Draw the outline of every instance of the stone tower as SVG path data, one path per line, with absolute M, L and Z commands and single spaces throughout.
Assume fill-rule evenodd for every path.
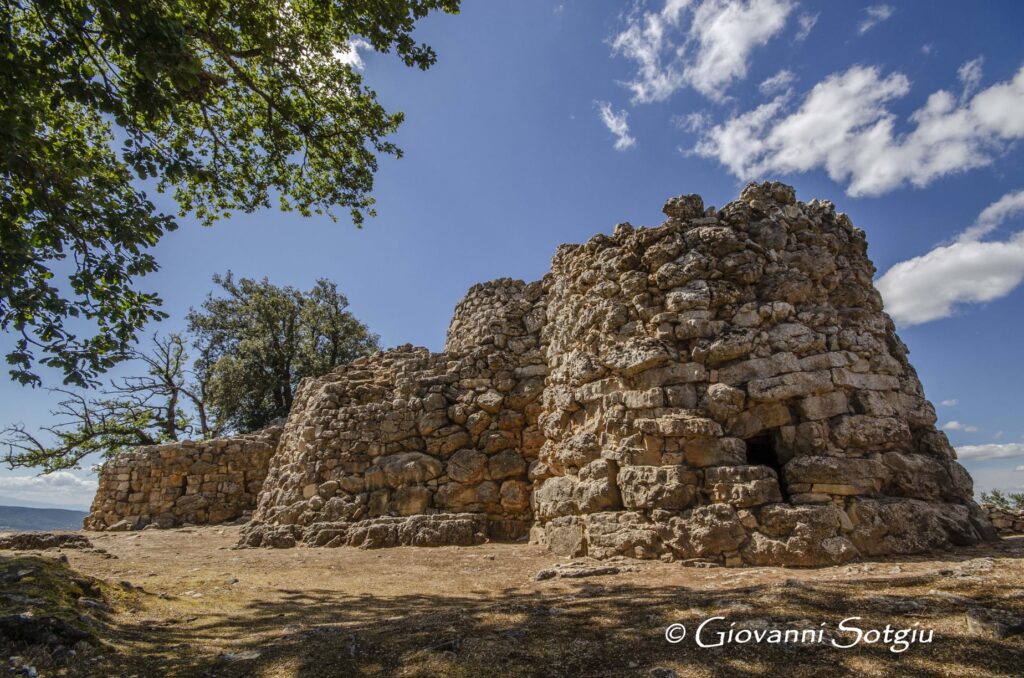
M 769 183 L 749 185 L 738 199 L 717 212 L 692 194 L 665 203 L 666 223 L 651 229 L 619 225 L 612 235 L 558 248 L 550 273 L 537 283 L 503 280 L 474 287 L 456 309 L 443 354 L 406 346 L 360 360 L 301 386 L 267 476 L 254 520 L 242 537 L 246 545 L 330 545 L 466 544 L 525 536 L 565 555 L 698 558 L 738 565 L 815 565 L 877 555 L 914 552 L 994 538 L 992 527 L 972 499 L 972 480 L 956 460 L 875 288 L 864 235 L 828 202 L 800 203 L 789 186 Z

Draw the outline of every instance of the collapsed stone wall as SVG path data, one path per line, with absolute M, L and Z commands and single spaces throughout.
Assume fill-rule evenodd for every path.
M 981 506 L 994 527 L 1002 534 L 1024 534 L 1024 509 L 1008 509 L 999 507 L 992 504 L 984 503 Z
M 540 398 L 547 370 L 537 334 L 544 317 L 541 285 L 505 279 L 474 287 L 456 309 L 444 354 L 405 346 L 354 361 L 319 379 L 306 380 L 300 385 L 252 524 L 246 528 L 242 541 L 248 545 L 291 546 L 298 542 L 327 546 L 358 545 L 369 547 L 401 545 L 472 544 L 488 538 L 510 540 L 526 535 L 532 522 L 528 469 L 543 443 L 539 432 Z
M 582 245 L 562 246 L 544 280 L 530 284 L 506 279 L 475 286 L 455 310 L 444 353 L 404 347 L 355 362 L 301 386 L 244 545 L 288 546 L 302 542 L 321 545 L 465 544 L 518 537 L 530 526 L 532 539 L 566 555 L 716 560 L 731 565 L 810 565 L 994 539 L 991 523 L 971 498 L 972 482 L 945 437 L 876 290 L 864 235 L 828 202 L 800 203 L 789 186 L 750 184 L 736 201 L 717 211 L 692 194 L 666 203 L 667 221 L 659 227 L 635 229 L 627 223 Z
M 117 530 L 140 529 L 150 524 L 166 528 L 188 523 L 193 524 L 221 523 L 246 516 L 253 510 L 281 432 L 279 425 L 253 434 L 200 441 L 185 441 L 142 447 L 120 454 L 106 462 L 100 469 L 97 492 L 84 523 L 86 530 Z
M 706 208 L 696 194 L 668 200 L 665 223 L 653 229 L 618 225 L 613 234 L 558 248 L 549 275 L 534 283 L 503 279 L 474 286 L 455 309 L 443 353 L 405 346 L 360 359 L 300 385 L 241 544 L 250 546 L 435 545 L 529 538 L 563 555 L 709 560 L 730 565 L 812 565 L 842 562 L 860 556 L 909 553 L 997 538 L 988 516 L 972 499 L 972 482 L 942 431 L 873 283 L 865 236 L 827 201 L 798 202 L 791 186 L 753 183 L 723 209 Z M 220 505 L 234 495 L 219 488 L 200 509 L 175 482 L 184 472 L 150 452 L 106 470 L 91 523 L 104 526 L 126 515 L 197 522 L 233 513 Z M 202 487 L 222 487 L 227 478 L 200 470 Z

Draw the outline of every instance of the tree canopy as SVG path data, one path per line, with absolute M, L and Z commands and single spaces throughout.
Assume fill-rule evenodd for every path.
M 297 385 L 303 377 L 321 375 L 334 367 L 378 350 L 378 337 L 346 310 L 348 302 L 332 282 L 321 279 L 306 293 L 291 287 L 278 287 L 266 280 L 236 279 L 230 273 L 213 279 L 224 291 L 224 296 L 210 295 L 199 310 L 194 310 L 188 315 L 189 329 L 202 352 L 197 371 L 209 376 L 209 400 L 217 418 L 233 430 L 248 431 L 260 428 L 288 414 Z
M 94 385 L 99 374 L 126 356 L 143 325 L 164 315 L 157 295 L 137 289 L 137 278 L 158 268 L 149 249 L 177 225 L 174 216 L 159 212 L 142 188 L 145 183 L 173 193 L 182 214 L 193 214 L 207 225 L 235 210 L 246 212 L 271 206 L 337 218 L 332 209 L 346 209 L 357 227 L 374 211 L 371 194 L 378 154 L 402 155 L 386 137 L 400 125 L 403 114 L 386 112 L 347 57 L 358 43 L 380 52 L 395 52 L 407 65 L 426 69 L 436 61 L 435 51 L 411 37 L 417 22 L 432 11 L 458 12 L 457 0 L 0 0 L 0 204 L 0 329 L 16 333 L 16 347 L 6 355 L 13 379 L 38 385 L 37 363 L 62 370 L 66 385 Z
M 78 467 L 83 458 L 95 454 L 106 457 L 134 447 L 192 438 L 208 438 L 230 432 L 251 432 L 287 415 L 300 379 L 318 375 L 378 349 L 377 338 L 347 310 L 348 302 L 333 283 L 321 279 L 307 292 L 245 278 L 235 279 L 231 273 L 213 278 L 224 294 L 208 296 L 200 309 L 190 312 L 188 335 L 154 336 L 147 350 L 133 350 L 129 355 L 137 375 L 114 380 L 96 396 L 81 389 L 55 389 L 62 399 L 51 414 L 55 422 L 38 434 L 17 423 L 0 431 L 0 443 L 7 447 L 3 460 L 11 467 L 39 467 L 45 472 Z M 189 356 L 189 341 L 195 357 Z
M 78 467 L 80 461 L 91 454 L 106 456 L 138 446 L 173 441 L 196 434 L 206 438 L 222 431 L 219 423 L 211 422 L 208 413 L 205 376 L 189 370 L 186 343 L 180 335 L 173 334 L 167 337 L 154 336 L 148 351 L 132 351 L 128 358 L 136 360 L 142 374 L 112 381 L 99 395 L 90 395 L 79 390 L 53 389 L 61 396 L 58 405 L 50 414 L 55 422 L 43 428 L 42 435 L 32 433 L 22 424 L 8 425 L 2 432 L 2 441 L 6 448 L 4 460 L 10 467 L 37 467 L 46 472 Z

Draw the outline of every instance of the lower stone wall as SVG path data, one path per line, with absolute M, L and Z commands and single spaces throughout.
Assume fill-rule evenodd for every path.
M 116 456 L 105 463 L 100 470 L 98 489 L 89 514 L 84 521 L 85 530 L 123 530 L 140 529 L 149 525 L 165 528 L 186 524 L 209 524 L 231 521 L 247 515 L 254 509 L 282 430 L 278 425 L 252 434 L 199 441 L 185 441 L 142 447 Z
M 1014 510 L 1001 508 L 984 502 L 981 506 L 991 522 L 1000 534 L 1024 534 L 1024 509 L 1020 509 Z
M 300 543 L 321 546 L 467 545 L 484 540 L 513 541 L 526 537 L 533 522 L 529 469 L 542 443 L 538 423 L 543 380 L 547 371 L 534 336 L 516 336 L 506 338 L 504 350 L 490 345 L 460 354 L 432 353 L 426 349 L 403 346 L 360 359 L 300 385 L 252 521 L 244 528 L 241 543 L 247 546 L 289 547 Z

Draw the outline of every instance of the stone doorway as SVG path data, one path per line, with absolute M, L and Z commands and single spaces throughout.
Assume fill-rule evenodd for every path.
M 777 477 L 780 490 L 783 498 L 787 503 L 791 500 L 783 477 L 782 462 L 774 441 L 774 436 L 769 432 L 765 432 L 751 438 L 744 440 L 746 447 L 746 460 L 748 465 L 766 466 L 774 470 Z

